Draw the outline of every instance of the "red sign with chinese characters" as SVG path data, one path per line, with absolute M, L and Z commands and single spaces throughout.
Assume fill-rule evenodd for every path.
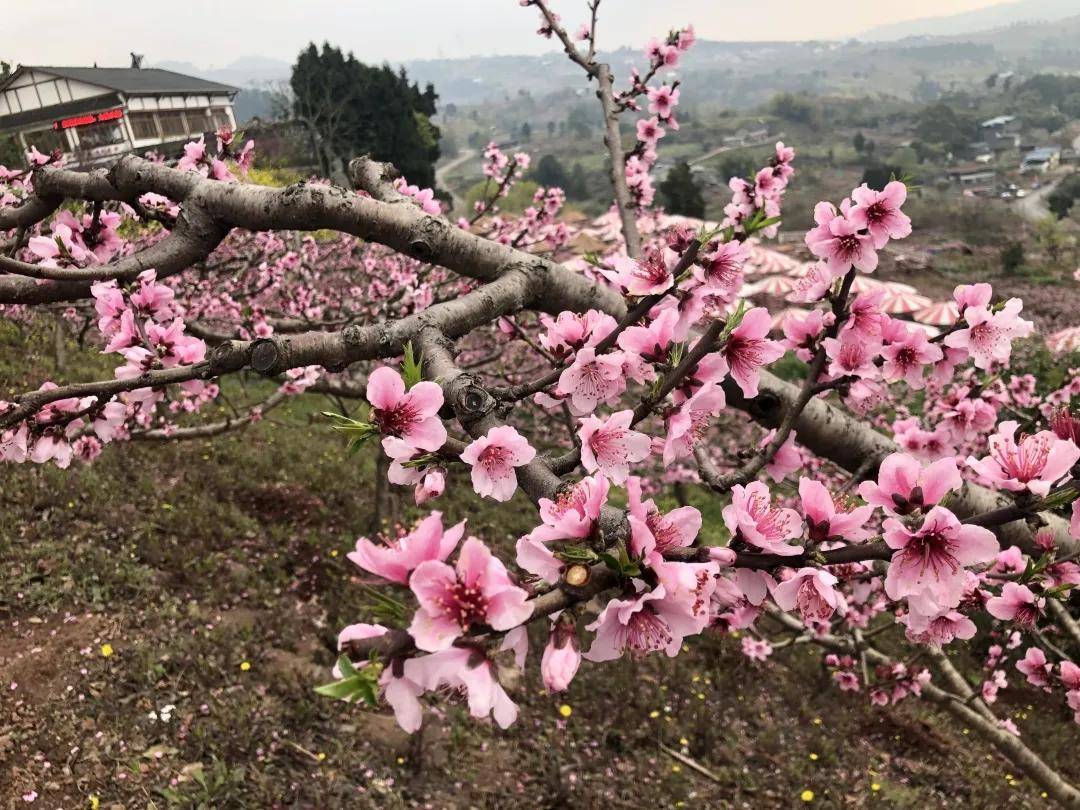
M 94 114 L 88 114 L 66 118 L 54 122 L 52 126 L 53 130 L 63 130 L 95 124 L 119 119 L 123 117 L 123 111 L 120 107 L 114 109 Z

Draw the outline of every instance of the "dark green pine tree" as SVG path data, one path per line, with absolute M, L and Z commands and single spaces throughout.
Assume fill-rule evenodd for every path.
M 321 169 L 328 174 L 334 161 L 345 163 L 354 156 L 367 153 L 377 160 L 390 162 L 413 184 L 432 188 L 435 182 L 434 165 L 439 156 L 440 131 L 432 122 L 438 97 L 431 83 L 422 90 L 408 79 L 404 69 L 396 73 L 389 65 L 369 66 L 325 43 L 320 51 L 313 43 L 300 54 L 293 69 L 291 84 L 294 98 L 293 113 L 308 129 Z
M 660 185 L 659 190 L 664 200 L 665 209 L 669 213 L 700 218 L 704 217 L 705 203 L 701 190 L 693 178 L 689 165 L 684 160 L 674 166 Z

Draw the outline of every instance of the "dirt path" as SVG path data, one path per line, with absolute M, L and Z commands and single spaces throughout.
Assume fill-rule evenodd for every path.
M 1056 187 L 1058 181 L 1055 180 L 1031 192 L 1024 197 L 1015 200 L 1014 206 L 1018 214 L 1027 221 L 1034 224 L 1050 215 L 1050 211 L 1046 204 L 1047 197 Z
M 688 161 L 688 165 L 694 165 L 702 163 L 720 154 L 738 149 L 751 148 L 774 143 L 783 137 L 784 133 L 781 132 L 774 135 L 769 136 L 759 141 L 738 145 L 722 146 L 712 150 L 698 157 Z
M 469 149 L 464 151 L 451 161 L 436 169 L 436 184 L 447 191 L 451 197 L 451 212 L 458 209 L 464 202 L 452 189 L 447 181 L 448 174 L 475 156 L 476 154 L 474 150 Z

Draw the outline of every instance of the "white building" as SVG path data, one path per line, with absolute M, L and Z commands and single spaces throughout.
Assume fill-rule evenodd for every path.
M 1061 156 L 1061 148 L 1054 146 L 1036 148 L 1024 155 L 1020 165 L 1020 173 L 1045 173 L 1057 167 Z
M 127 68 L 20 66 L 0 84 L 0 134 L 14 133 L 22 149 L 32 146 L 45 153 L 60 147 L 69 166 L 90 166 L 127 152 L 156 150 L 167 154 L 176 153 L 184 142 L 224 126 L 236 128 L 232 104 L 238 88 L 161 69 L 133 67 Z

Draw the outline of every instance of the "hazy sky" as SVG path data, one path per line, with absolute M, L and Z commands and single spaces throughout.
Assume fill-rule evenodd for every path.
M 127 65 L 129 50 L 145 53 L 149 63 L 171 60 L 188 61 L 203 67 L 221 67 L 240 56 L 258 54 L 291 61 L 306 42 L 326 40 L 352 50 L 364 61 L 399 60 L 441 56 L 450 57 L 480 54 L 539 53 L 552 46 L 534 34 L 538 11 L 519 7 L 517 0 L 188 0 L 160 5 L 142 0 L 49 0 L 47 26 L 32 3 L 23 2 L 7 17 L 0 59 L 28 64 L 81 65 Z M 651 36 L 692 21 L 701 37 L 724 40 L 843 38 L 874 25 L 936 15 L 945 15 L 998 4 L 1003 0 L 906 0 L 902 3 L 852 0 L 605 0 L 602 5 L 599 39 L 601 46 L 641 45 Z M 584 20 L 585 0 L 553 0 L 553 5 L 571 29 Z

